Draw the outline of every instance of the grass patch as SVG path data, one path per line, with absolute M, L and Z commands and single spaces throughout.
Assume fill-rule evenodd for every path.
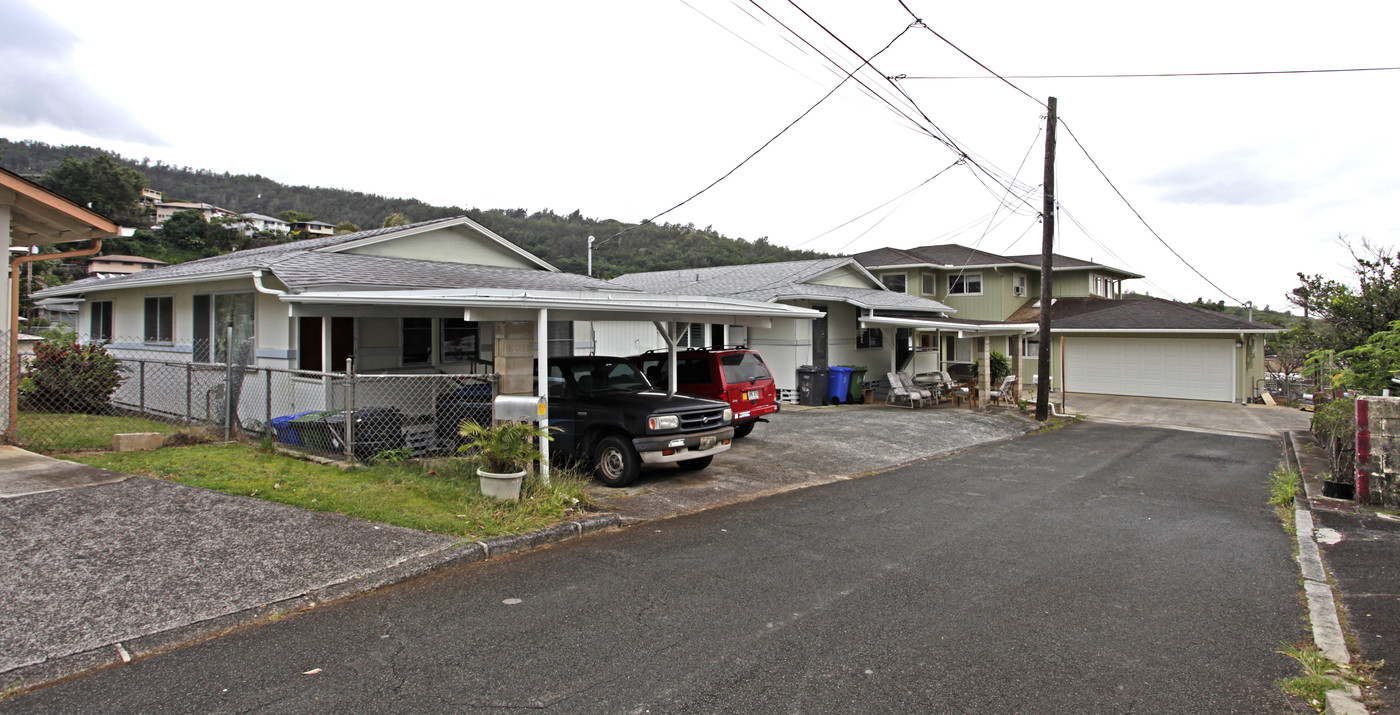
M 1343 689 L 1348 683 L 1367 688 L 1376 684 L 1374 674 L 1385 662 L 1358 662 L 1349 667 L 1335 663 L 1328 658 L 1313 644 L 1308 641 L 1295 644 L 1281 646 L 1277 652 L 1294 659 L 1301 665 L 1303 675 L 1278 681 L 1279 685 L 1284 692 L 1302 699 L 1322 713 L 1326 706 L 1326 691 Z
M 1269 482 L 1270 494 L 1269 503 L 1281 507 L 1292 507 L 1297 494 L 1301 477 L 1298 472 L 1281 466 L 1272 471 Z
M 547 487 L 532 479 L 526 482 L 520 503 L 503 502 L 481 496 L 473 460 L 463 459 L 401 462 L 354 468 L 317 464 L 280 454 L 269 454 L 249 445 L 228 443 L 166 448 L 149 452 L 71 454 L 64 458 L 102 468 L 274 501 L 311 510 L 341 513 L 356 518 L 471 539 L 525 532 L 573 519 L 590 503 L 583 489 L 588 480 L 566 469 L 551 468 L 551 485 Z
M 20 411 L 17 420 L 17 441 L 19 445 L 35 450 L 50 451 L 101 449 L 112 449 L 112 435 L 119 433 L 152 432 L 170 434 L 182 429 L 184 425 L 125 416 L 106 416 L 82 414 L 29 412 Z

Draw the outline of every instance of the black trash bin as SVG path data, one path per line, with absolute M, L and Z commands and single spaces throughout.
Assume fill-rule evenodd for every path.
M 808 365 L 797 367 L 797 379 L 800 405 L 809 406 L 822 406 L 828 404 L 828 368 Z
M 369 462 L 382 451 L 405 448 L 403 429 L 405 422 L 404 415 L 396 408 L 365 408 L 350 412 L 354 420 L 352 453 L 358 461 Z M 324 420 L 333 436 L 333 444 L 336 449 L 343 451 L 346 437 L 345 430 L 346 413 L 342 411 L 326 415 Z

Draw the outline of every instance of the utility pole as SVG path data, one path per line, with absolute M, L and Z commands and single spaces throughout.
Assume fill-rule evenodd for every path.
M 1057 123 L 1057 99 L 1049 96 L 1046 137 L 1043 202 L 1043 224 L 1039 326 L 1039 340 L 1037 374 L 1036 419 L 1044 422 L 1049 416 L 1051 352 L 1052 262 L 1054 230 L 1054 173 L 1055 135 Z

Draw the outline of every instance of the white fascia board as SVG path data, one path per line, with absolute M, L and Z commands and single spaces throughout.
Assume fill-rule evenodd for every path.
M 251 278 L 252 272 L 259 269 L 252 267 L 245 267 L 240 269 L 210 273 L 193 274 L 142 280 L 125 280 L 110 285 L 94 284 L 74 286 L 72 284 L 46 289 L 41 296 L 37 291 L 35 296 L 44 297 L 54 297 L 62 295 L 79 295 L 91 292 L 114 290 L 121 290 L 129 288 L 175 285 L 241 278 Z
M 904 327 L 927 330 L 957 331 L 963 333 L 982 335 L 1003 334 L 1018 334 L 1037 330 L 1036 324 L 1009 324 L 1005 323 L 978 325 L 931 320 L 874 316 L 862 316 L 859 320 L 861 325 Z
M 814 294 L 780 294 L 774 296 L 773 301 L 790 300 L 801 300 L 827 303 L 842 302 L 861 308 L 872 310 L 891 310 L 919 312 L 921 308 L 903 305 L 874 305 L 854 297 L 837 296 Z M 934 305 L 925 311 L 933 313 L 956 313 L 956 309 L 933 300 L 923 299 Z
M 889 291 L 885 285 L 857 261 L 853 258 L 848 258 L 846 262 L 838 264 L 823 272 L 802 281 L 805 283 L 811 283 L 816 280 L 837 271 L 847 267 L 853 268 L 867 280 L 871 285 L 871 290 Z
M 1116 329 L 1102 328 L 1091 328 L 1063 329 L 1054 327 L 1052 322 L 1052 332 L 1056 334 L 1072 335 L 1077 334 L 1091 334 L 1096 333 L 1145 335 L 1150 334 L 1192 334 L 1215 335 L 1264 334 L 1271 334 L 1284 331 L 1280 328 L 1244 328 L 1222 329 L 1166 329 L 1144 328 L 1120 328 Z
M 728 298 L 665 295 L 625 292 L 544 291 L 492 289 L 469 289 L 454 291 L 387 291 L 307 292 L 279 297 L 283 302 L 333 304 L 446 306 L 463 308 L 482 315 L 482 310 L 512 311 L 545 309 L 603 314 L 629 313 L 643 315 L 675 315 L 815 319 L 825 314 L 820 311 L 785 305 Z
M 337 253 L 360 247 L 420 234 L 436 230 L 458 226 L 466 226 L 492 241 L 535 264 L 552 272 L 559 272 L 558 268 L 524 250 L 483 226 L 467 217 L 460 218 L 369 237 L 315 249 L 315 252 L 330 253 Z

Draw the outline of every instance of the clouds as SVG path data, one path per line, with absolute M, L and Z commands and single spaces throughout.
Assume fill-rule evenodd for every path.
M 1159 200 L 1174 204 L 1242 206 L 1265 206 L 1287 203 L 1300 196 L 1304 187 L 1298 182 L 1274 171 L 1255 149 L 1240 149 L 1170 169 L 1154 176 L 1146 181 L 1147 185 L 1165 189 Z
M 6 20 L 0 26 L 0 125 L 25 127 L 47 125 L 96 137 L 161 145 L 160 138 L 139 123 L 125 108 L 101 95 L 74 67 L 72 61 L 77 40 L 74 35 L 34 8 L 19 0 L 0 0 L 0 16 Z

